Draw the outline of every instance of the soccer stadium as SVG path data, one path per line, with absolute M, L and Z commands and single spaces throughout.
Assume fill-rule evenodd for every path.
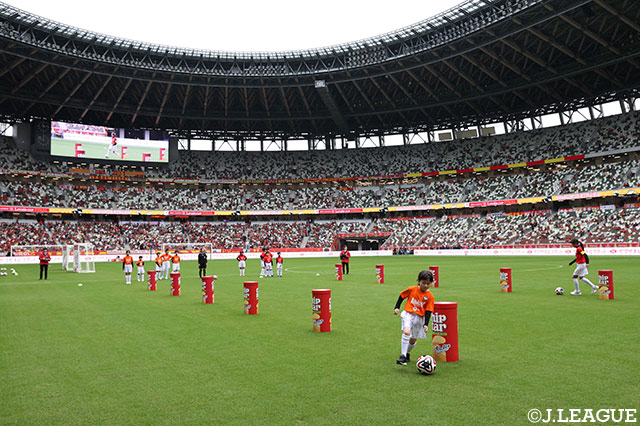
M 226 51 L 180 47 L 121 38 L 70 25 L 0 2 L 0 343 L 2 385 L 0 415 L 3 424 L 362 424 L 506 425 L 559 422 L 637 423 L 639 362 L 640 234 L 640 9 L 634 0 L 467 0 L 431 17 L 414 10 L 418 22 L 377 36 L 318 48 L 277 51 Z

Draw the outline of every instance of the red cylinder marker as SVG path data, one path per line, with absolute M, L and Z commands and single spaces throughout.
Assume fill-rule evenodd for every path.
M 178 296 L 180 295 L 181 281 L 180 276 L 181 278 L 181 274 L 176 272 L 177 273 L 171 273 L 170 275 L 172 283 L 171 286 L 170 293 L 171 291 L 171 296 Z
M 505 293 L 506 292 L 512 292 L 512 272 L 511 268 L 500 268 L 500 288 L 501 292 Z
M 157 290 L 157 286 L 156 275 L 157 271 L 147 271 L 148 276 L 148 290 L 151 291 L 155 291 Z
M 248 281 L 244 283 L 244 314 L 254 315 L 258 313 L 258 281 Z
M 384 265 L 376 265 L 376 282 L 380 284 L 384 283 Z
M 343 280 L 342 265 L 340 264 L 335 264 L 335 278 L 337 281 L 341 281 Z
M 433 287 L 439 287 L 439 266 L 429 266 L 429 271 L 431 271 L 433 275 L 434 279 Z
M 205 276 L 201 277 L 202 283 L 202 304 L 210 304 L 214 303 L 214 276 Z
M 598 292 L 599 294 L 599 298 L 605 300 L 614 300 L 613 270 L 598 270 L 599 288 Z
M 438 362 L 454 362 L 459 360 L 458 333 L 457 302 L 435 302 L 432 318 L 432 335 L 433 357 Z
M 314 332 L 330 332 L 332 328 L 331 311 L 331 289 L 313 289 L 312 294 L 313 328 Z

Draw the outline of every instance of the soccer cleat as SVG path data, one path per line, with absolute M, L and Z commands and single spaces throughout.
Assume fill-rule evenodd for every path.
M 408 359 L 407 361 L 407 357 L 403 354 L 396 360 L 396 363 L 400 365 L 407 365 Z
M 405 358 L 408 364 L 409 361 L 410 363 L 410 353 L 407 353 L 405 357 Z
M 575 290 L 571 292 L 570 295 L 579 296 L 581 295 L 581 292 L 580 292 L 576 290 Z
M 591 294 L 593 295 L 597 293 L 598 291 L 598 287 L 593 287 L 592 290 Z

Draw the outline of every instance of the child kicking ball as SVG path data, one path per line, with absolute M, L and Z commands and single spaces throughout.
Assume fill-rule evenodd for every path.
M 433 275 L 431 271 L 424 270 L 419 273 L 417 280 L 419 285 L 409 287 L 400 293 L 394 309 L 394 315 L 398 315 L 402 301 L 406 299 L 407 301 L 401 315 L 402 322 L 401 355 L 396 361 L 397 364 L 406 365 L 410 360 L 410 352 L 415 346 L 418 338 L 425 339 L 428 331 L 429 321 L 434 309 L 434 295 L 428 290 L 433 284 Z

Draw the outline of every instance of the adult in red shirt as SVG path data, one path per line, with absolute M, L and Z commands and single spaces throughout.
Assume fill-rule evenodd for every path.
M 40 265 L 40 280 L 44 279 L 42 278 L 44 273 L 44 278 L 46 280 L 48 276 L 48 267 L 50 260 L 51 262 L 51 257 L 48 252 L 46 248 L 40 253 L 39 257 Z
M 343 248 L 342 252 L 340 254 L 340 259 L 342 264 L 342 268 L 343 274 L 349 274 L 349 260 L 351 255 L 350 254 L 346 245 Z

